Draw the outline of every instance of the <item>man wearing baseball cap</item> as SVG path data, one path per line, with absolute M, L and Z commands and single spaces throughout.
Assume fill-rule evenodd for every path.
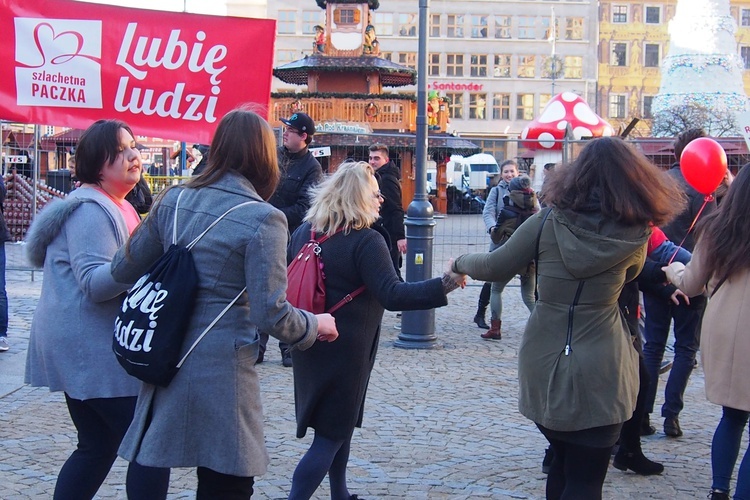
M 315 125 L 313 119 L 305 113 L 297 112 L 287 119 L 280 119 L 285 125 L 283 133 L 283 146 L 278 149 L 278 158 L 281 175 L 280 180 L 275 192 L 269 200 L 270 204 L 279 209 L 286 215 L 290 235 L 301 224 L 306 213 L 310 206 L 309 189 L 322 179 L 322 169 L 320 164 L 309 151 L 308 147 L 315 132 Z M 292 363 L 288 345 L 280 342 L 280 347 L 284 366 L 290 367 Z M 268 338 L 267 334 L 261 334 L 258 362 L 262 363 Z

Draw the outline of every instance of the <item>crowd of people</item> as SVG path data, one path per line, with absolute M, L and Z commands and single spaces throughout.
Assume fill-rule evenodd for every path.
M 743 330 L 748 279 L 750 168 L 726 177 L 720 205 L 694 190 L 680 174 L 680 152 L 704 132 L 690 129 L 675 139 L 675 168 L 663 172 L 620 138 L 591 139 L 574 161 L 548 169 L 539 194 L 513 160 L 502 163 L 499 183 L 490 190 L 483 217 L 490 244 L 489 251 L 451 258 L 442 277 L 407 283 L 401 277 L 402 256 L 406 250 L 399 170 L 383 143 L 370 146 L 368 162 L 347 160 L 326 176 L 308 148 L 316 131 L 313 119 L 300 111 L 284 121 L 283 144 L 277 149 L 272 127 L 253 110 L 241 108 L 227 113 L 219 123 L 199 173 L 184 184 L 167 188 L 154 201 L 140 189 L 143 167 L 132 129 L 119 120 L 98 120 L 83 133 L 74 158 L 80 186 L 65 199 L 53 202 L 35 218 L 26 240 L 30 262 L 44 268 L 45 278 L 31 330 L 26 369 L 26 383 L 62 392 L 79 441 L 58 475 L 54 499 L 94 498 L 118 454 L 129 462 L 125 488 L 130 499 L 166 499 L 171 467 L 195 467 L 198 499 L 247 499 L 253 494 L 255 477 L 265 474 L 269 459 L 264 442 L 259 372 L 269 335 L 279 339 L 283 364 L 292 368 L 298 439 L 314 430 L 312 442 L 290 478 L 289 499 L 311 499 L 327 475 L 332 500 L 359 498 L 348 490 L 346 472 L 354 429 L 362 425 L 366 395 L 377 352 L 383 311 L 431 309 L 448 305 L 447 294 L 466 285 L 467 276 L 485 282 L 474 321 L 488 340 L 502 340 L 502 293 L 510 280 L 519 275 L 523 301 L 530 313 L 518 354 L 518 408 L 550 443 L 544 459 L 547 499 L 599 499 L 615 445 L 614 467 L 644 475 L 660 474 L 665 466 L 645 458 L 639 436 L 655 432 L 650 421 L 670 325 L 674 319 L 675 357 L 661 410 L 665 435 L 679 439 L 683 395 L 701 343 L 708 400 L 723 407 L 712 445 L 712 500 L 729 498 L 731 481 L 750 413 L 745 357 L 750 350 L 750 339 Z M 199 282 L 182 349 L 188 353 L 171 383 L 155 386 L 127 375 L 112 353 L 112 324 L 126 292 L 173 245 L 184 245 L 206 235 L 190 249 Z M 359 287 L 365 290 L 334 311 L 315 314 L 295 307 L 286 300 L 287 264 L 313 239 L 325 236 L 317 251 L 326 272 L 326 312 Z M 734 498 L 750 498 L 750 462 L 747 452 L 740 465 Z M 7 300 L 0 294 L 0 350 L 7 345 Z M 639 288 L 643 293 L 645 328 L 641 335 L 638 323 Z

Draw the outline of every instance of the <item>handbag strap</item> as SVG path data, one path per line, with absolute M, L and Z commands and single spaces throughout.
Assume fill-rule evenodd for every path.
M 535 255 L 534 259 L 535 269 L 535 283 L 534 294 L 535 302 L 537 302 L 539 298 L 538 295 L 538 269 L 539 249 L 541 236 L 544 225 L 546 221 L 552 210 L 551 206 L 542 217 L 542 221 L 539 228 L 535 248 Z
M 339 309 L 350 302 L 359 295 L 365 291 L 366 287 L 364 284 L 354 291 L 348 294 L 342 299 L 327 311 L 330 314 L 332 314 Z
M 223 310 L 219 313 L 215 319 L 208 325 L 194 342 L 176 366 L 179 369 L 198 344 L 203 338 L 212 328 L 226 313 L 237 301 L 246 290 L 245 286 L 239 293 L 230 303 L 225 306 Z

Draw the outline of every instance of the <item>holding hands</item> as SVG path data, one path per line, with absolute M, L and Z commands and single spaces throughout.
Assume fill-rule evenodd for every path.
M 457 273 L 452 270 L 454 259 L 450 258 L 447 264 L 446 271 L 445 269 L 444 277 L 448 277 L 455 285 L 455 289 L 459 287 L 463 289 L 466 285 L 467 279 L 466 275 Z
M 337 339 L 338 335 L 335 319 L 330 313 L 315 314 L 318 322 L 318 329 L 317 340 L 319 341 L 332 342 Z

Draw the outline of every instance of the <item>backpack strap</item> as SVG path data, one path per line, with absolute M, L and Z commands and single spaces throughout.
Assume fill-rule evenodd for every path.
M 535 266 L 535 285 L 534 294 L 535 302 L 537 302 L 539 298 L 538 295 L 538 267 L 539 251 L 539 247 L 542 231 L 546 222 L 546 221 L 552 210 L 551 206 L 544 215 L 541 222 L 536 241 L 534 262 Z
M 201 233 L 186 246 L 187 250 L 191 250 L 194 245 L 209 231 L 216 225 L 226 216 L 231 212 L 237 209 L 254 203 L 259 203 L 256 201 L 247 201 L 239 204 L 231 208 L 225 212 L 215 220 Z M 175 223 L 175 232 L 176 230 L 176 221 Z M 176 214 L 175 216 L 175 222 L 176 220 Z

